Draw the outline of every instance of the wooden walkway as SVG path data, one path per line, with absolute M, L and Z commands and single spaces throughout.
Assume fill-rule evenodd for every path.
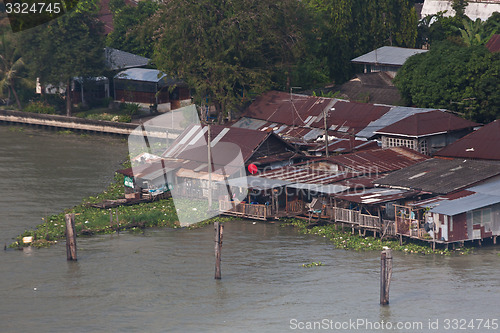
M 128 136 L 138 127 L 138 124 L 122 123 L 107 121 L 85 119 L 76 117 L 69 117 L 57 115 L 41 114 L 9 110 L 0 110 L 0 122 L 15 124 L 28 125 L 39 127 L 81 131 L 84 132 L 92 132 Z M 170 129 L 168 132 L 165 128 L 148 126 L 147 136 L 151 137 L 175 139 L 183 131 Z

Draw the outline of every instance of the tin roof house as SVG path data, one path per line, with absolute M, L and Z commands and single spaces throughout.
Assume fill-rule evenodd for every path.
M 432 155 L 439 150 L 469 133 L 479 124 L 453 115 L 449 113 L 438 110 L 435 110 L 426 112 L 416 113 L 392 124 L 377 130 L 373 133 L 381 140 L 383 148 L 405 146 L 426 155 Z
M 476 159 L 483 160 L 495 160 L 500 161 L 500 120 L 496 120 L 488 124 L 465 136 L 451 144 L 438 151 L 435 155 L 443 157 L 454 158 Z
M 495 245 L 500 234 L 500 178 L 496 177 L 491 180 L 485 182 L 479 185 L 473 186 L 452 195 L 442 196 L 421 202 L 415 206 L 423 208 L 427 211 L 425 222 L 432 231 L 431 236 L 442 242 L 457 242 L 472 241 L 477 240 L 480 244 L 483 239 L 491 238 Z
M 114 76 L 114 95 L 116 101 L 136 103 L 145 108 L 155 107 L 158 111 L 167 111 L 175 109 L 191 104 L 191 100 L 189 88 L 183 81 L 167 77 L 165 74 L 156 69 L 136 68 L 130 68 L 120 72 Z
M 427 50 L 421 49 L 416 49 L 388 46 L 384 46 L 351 60 L 352 63 L 364 65 L 364 73 L 381 72 L 385 72 L 393 79 L 396 75 L 397 71 L 401 68 L 408 58 L 416 54 L 427 52 Z
M 499 217 L 492 217 L 493 211 L 497 214 L 497 207 L 489 207 L 499 203 L 497 193 L 493 188 L 499 184 L 500 166 L 499 162 L 456 159 L 446 159 L 434 158 L 394 172 L 375 181 L 378 186 L 388 188 L 418 191 L 422 194 L 420 200 L 409 202 L 403 205 L 395 205 L 395 233 L 402 236 L 446 244 L 455 242 L 492 237 L 500 233 L 496 231 L 500 225 L 492 223 L 493 219 Z M 483 208 L 487 209 L 485 213 L 483 222 Z

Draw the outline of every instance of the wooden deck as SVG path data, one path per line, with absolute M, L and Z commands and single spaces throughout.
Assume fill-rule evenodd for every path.
M 252 204 L 242 203 L 238 203 L 231 201 L 219 200 L 219 211 L 221 214 L 241 217 L 246 218 L 250 218 L 262 220 L 266 220 L 269 218 L 274 217 L 271 205 Z

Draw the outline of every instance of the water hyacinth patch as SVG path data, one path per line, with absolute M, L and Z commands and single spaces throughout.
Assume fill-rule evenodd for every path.
M 468 254 L 473 250 L 470 248 L 459 248 L 455 250 L 441 249 L 432 250 L 430 246 L 411 243 L 400 245 L 398 241 L 387 239 L 383 239 L 372 237 L 364 237 L 353 234 L 349 231 L 342 230 L 342 228 L 332 224 L 308 228 L 308 222 L 303 220 L 295 219 L 287 219 L 287 224 L 298 228 L 299 232 L 305 234 L 312 234 L 324 237 L 333 242 L 336 248 L 348 250 L 364 251 L 368 250 L 381 251 L 386 247 L 409 254 L 439 254 L 443 255 L 460 254 Z
M 308 268 L 313 267 L 320 266 L 324 266 L 324 264 L 320 262 L 311 262 L 313 263 L 303 264 L 302 263 L 302 267 Z
M 75 213 L 75 231 L 78 236 L 88 236 L 96 234 L 109 234 L 121 230 L 139 230 L 151 227 L 162 227 L 179 228 L 179 221 L 172 198 L 128 206 L 120 206 L 110 209 L 93 208 L 91 204 L 98 203 L 104 200 L 115 200 L 123 197 L 123 175 L 117 174 L 113 182 L 106 190 L 95 196 L 91 196 L 83 200 L 81 204 L 58 214 L 43 218 L 41 223 L 31 230 L 26 230 L 8 247 L 15 248 L 30 245 L 36 247 L 48 247 L 65 238 L 66 227 L 65 214 Z M 223 222 L 233 220 L 228 217 L 215 217 L 191 226 L 188 228 L 196 228 L 211 224 L 215 221 Z M 33 241 L 29 244 L 23 244 L 22 238 L 32 235 Z M 187 205 L 179 209 L 191 209 Z M 110 224 L 110 214 L 113 218 Z

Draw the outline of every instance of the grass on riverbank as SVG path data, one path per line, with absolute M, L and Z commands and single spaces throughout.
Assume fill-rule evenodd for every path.
M 327 238 L 334 243 L 335 246 L 340 249 L 361 251 L 368 250 L 374 250 L 381 251 L 384 247 L 388 247 L 394 250 L 406 253 L 423 254 L 439 254 L 443 255 L 460 254 L 458 255 L 469 254 L 473 249 L 469 247 L 462 247 L 455 250 L 441 249 L 436 249 L 434 252 L 431 247 L 427 244 L 409 243 L 400 245 L 398 241 L 387 239 L 382 239 L 369 236 L 365 237 L 351 234 L 350 229 L 342 230 L 342 227 L 331 224 L 319 226 L 308 227 L 308 221 L 297 219 L 287 219 L 286 225 L 292 225 L 297 228 L 300 233 L 305 234 L 313 234 Z
M 58 214 L 43 218 L 43 223 L 30 230 L 25 230 L 9 247 L 13 248 L 31 245 L 37 247 L 47 247 L 65 238 L 65 214 L 75 213 L 75 230 L 78 236 L 113 233 L 119 230 L 130 230 L 154 227 L 162 227 L 179 228 L 179 222 L 172 198 L 128 206 L 121 206 L 110 209 L 102 209 L 93 207 L 89 204 L 98 203 L 102 201 L 123 198 L 123 175 L 116 174 L 114 180 L 105 191 L 96 196 L 91 196 L 83 200 L 81 204 Z M 191 226 L 190 229 L 210 224 L 216 221 L 223 222 L 233 219 L 226 217 L 216 217 Z M 33 237 L 32 244 L 23 244 L 23 238 L 29 236 Z M 112 221 L 109 220 L 112 214 Z

